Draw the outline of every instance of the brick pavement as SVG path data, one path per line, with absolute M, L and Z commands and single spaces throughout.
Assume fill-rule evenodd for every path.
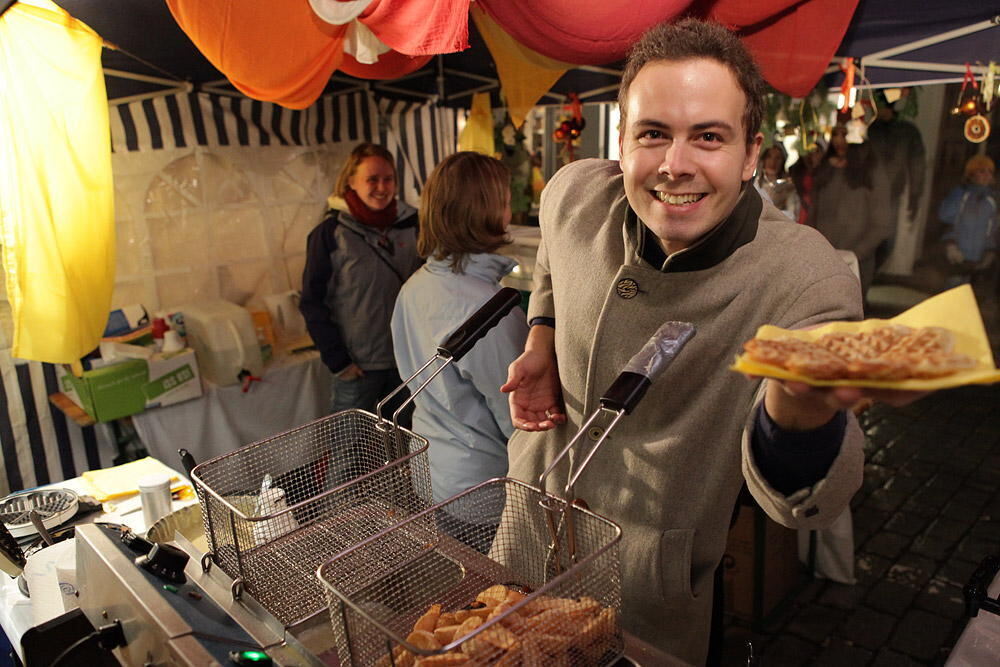
M 770 667 L 796 667 L 802 665 L 942 665 L 965 624 L 961 589 L 983 556 L 1000 553 L 1000 385 L 966 387 L 939 392 L 899 410 L 878 403 L 860 418 L 866 434 L 865 484 L 852 501 L 855 535 L 857 585 L 851 586 L 803 577 L 804 585 L 755 633 L 742 621 L 727 619 L 725 666 L 746 665 L 745 641 L 751 639 L 763 665 Z

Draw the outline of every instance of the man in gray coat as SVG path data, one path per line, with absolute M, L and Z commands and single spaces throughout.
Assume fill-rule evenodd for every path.
M 622 525 L 623 628 L 693 664 L 704 664 L 708 650 L 714 574 L 724 551 L 729 521 L 743 481 L 772 518 L 790 527 L 821 527 L 839 516 L 862 481 L 862 433 L 847 408 L 871 393 L 853 388 L 818 390 L 802 384 L 747 380 L 726 369 L 761 324 L 798 328 L 862 316 L 859 281 L 816 230 L 790 223 L 750 186 L 760 147 L 765 84 L 749 53 L 737 38 L 717 24 L 686 20 L 650 29 L 630 53 L 619 95 L 621 115 L 620 161 L 581 160 L 555 174 L 542 195 L 541 236 L 528 315 L 531 328 L 524 352 L 510 367 L 506 385 L 516 432 L 509 444 L 510 475 L 532 483 L 598 404 L 599 398 L 632 356 L 665 320 L 694 322 L 699 332 L 595 456 L 574 490 L 592 510 Z M 567 471 L 565 464 L 546 480 L 548 491 L 561 494 Z M 881 399 L 906 402 L 916 396 L 882 393 Z M 600 424 L 588 434 L 595 440 L 607 424 Z

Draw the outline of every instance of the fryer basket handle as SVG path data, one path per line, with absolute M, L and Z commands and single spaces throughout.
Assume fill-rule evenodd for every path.
M 538 485 L 544 488 L 545 479 L 582 438 L 604 410 L 615 414 L 613 420 L 603 431 L 601 436 L 584 452 L 578 465 L 570 469 L 564 496 L 568 503 L 573 500 L 573 487 L 593 457 L 622 417 L 631 412 L 641 399 L 652 382 L 662 374 L 681 350 L 696 333 L 695 325 L 686 322 L 668 321 L 660 326 L 639 352 L 634 355 L 616 379 L 600 399 L 600 407 L 590 415 L 576 434 L 548 465 L 538 478 Z
M 519 290 L 509 287 L 504 287 L 482 306 L 469 318 L 436 349 L 438 354 L 453 361 L 457 361 L 461 358 L 491 329 L 516 306 L 521 303 L 521 296 Z
M 675 321 L 668 321 L 661 325 L 639 352 L 634 355 L 626 366 L 600 399 L 600 403 L 603 408 L 615 411 L 623 411 L 628 415 L 635 408 L 653 381 L 663 373 L 680 351 L 696 333 L 696 327 L 691 323 Z

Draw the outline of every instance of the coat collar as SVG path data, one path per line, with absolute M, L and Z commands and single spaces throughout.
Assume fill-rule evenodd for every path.
M 517 262 L 512 258 L 493 253 L 478 253 L 466 255 L 461 274 L 481 279 L 494 284 L 512 271 Z M 439 260 L 432 257 L 427 259 L 424 268 L 431 273 L 440 275 L 453 273 L 450 258 Z
M 363 233 L 378 233 L 374 229 L 362 224 L 354 219 L 349 210 L 346 201 L 341 197 L 330 195 L 327 200 L 328 207 L 327 216 L 336 215 L 339 222 Z M 397 213 L 396 220 L 390 228 L 411 227 L 416 227 L 417 223 L 416 214 L 416 209 L 397 197 Z
M 653 233 L 640 221 L 629 205 L 626 212 L 626 237 L 632 245 L 634 254 L 653 267 L 665 272 L 684 272 L 708 269 L 722 262 L 739 248 L 755 238 L 759 218 L 763 208 L 763 203 L 758 191 L 748 183 L 744 183 L 743 191 L 734 209 L 724 221 L 690 247 L 667 256 Z

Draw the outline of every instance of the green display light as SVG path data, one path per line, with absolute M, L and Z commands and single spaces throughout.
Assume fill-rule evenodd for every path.
M 230 651 L 230 660 L 237 665 L 272 665 L 273 661 L 269 655 L 263 651 L 259 650 L 243 650 L 239 651 Z

